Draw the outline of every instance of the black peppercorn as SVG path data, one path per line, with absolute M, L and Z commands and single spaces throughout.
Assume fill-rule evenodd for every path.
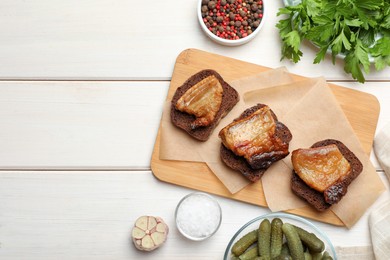
M 239 12 L 241 17 L 245 17 L 247 15 L 245 11 L 241 10 Z
M 259 9 L 258 8 L 257 3 L 256 5 L 255 3 L 251 5 L 251 10 L 255 12 Z
M 212 10 L 213 9 L 216 7 L 216 3 L 214 1 L 210 1 L 208 4 L 208 8 Z

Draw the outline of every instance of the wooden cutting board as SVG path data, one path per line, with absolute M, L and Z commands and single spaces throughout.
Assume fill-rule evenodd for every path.
M 267 206 L 262 187 L 261 182 L 251 184 L 235 194 L 231 194 L 219 180 L 211 171 L 205 163 L 199 162 L 172 161 L 162 160 L 159 159 L 160 139 L 160 126 L 152 156 L 151 163 L 151 168 L 153 173 L 159 180 L 182 186 L 261 206 Z M 203 69 L 211 68 L 221 73 L 225 80 L 228 82 L 247 76 L 253 75 L 271 69 L 262 66 L 194 49 L 186 49 L 178 57 L 175 65 L 169 90 L 168 91 L 167 100 L 171 100 L 176 89 L 187 79 L 192 75 Z M 335 96 L 352 126 L 360 141 L 365 151 L 369 154 L 371 150 L 376 127 L 380 109 L 378 100 L 373 95 L 351 89 L 338 86 L 333 84 L 329 84 Z M 343 225 L 339 218 L 332 212 L 319 213 L 310 207 L 287 211 L 288 212 L 335 225 Z M 302 77 L 297 75 L 293 77 Z

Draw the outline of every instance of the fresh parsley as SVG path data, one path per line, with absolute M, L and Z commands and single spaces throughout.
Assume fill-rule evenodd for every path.
M 350 73 L 354 79 L 362 83 L 366 82 L 365 81 L 363 70 L 367 75 L 370 71 L 370 57 L 374 60 L 375 68 L 380 71 L 390 65 L 390 0 L 302 0 L 299 4 L 292 6 L 288 6 L 279 9 L 278 16 L 284 16 L 275 26 L 279 29 L 279 33 L 282 41 L 281 60 L 286 58 L 296 63 L 299 61 L 303 54 L 300 49 L 302 41 L 308 40 L 315 44 L 319 49 L 313 63 L 317 64 L 324 59 L 327 52 L 331 52 L 333 63 L 334 65 L 337 54 L 344 54 L 344 68 L 345 72 Z

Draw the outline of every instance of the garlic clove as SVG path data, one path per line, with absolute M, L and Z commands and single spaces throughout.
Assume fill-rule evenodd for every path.
M 152 249 L 155 245 L 150 235 L 148 235 L 143 237 L 141 243 L 141 247 L 145 249 L 145 251 L 147 251 L 152 250 Z
M 143 217 L 138 218 L 135 224 L 135 226 L 142 230 L 146 230 L 147 229 L 148 217 L 143 216 Z
M 132 237 L 137 239 L 141 239 L 146 235 L 145 231 L 137 227 L 134 227 L 132 233 Z
M 148 217 L 148 226 L 147 224 L 148 230 L 151 230 L 157 226 L 157 221 L 155 217 Z
M 160 224 L 157 224 L 156 230 L 159 232 L 164 232 L 164 231 L 166 227 L 167 226 L 163 223 L 158 223 Z

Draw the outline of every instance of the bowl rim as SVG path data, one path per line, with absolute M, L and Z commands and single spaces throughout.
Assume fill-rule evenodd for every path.
M 221 225 L 222 221 L 222 209 L 219 203 L 216 198 L 215 198 L 209 194 L 204 192 L 200 192 L 196 191 L 188 194 L 183 197 L 178 203 L 175 210 L 175 223 L 177 228 L 182 235 L 187 238 L 193 241 L 202 241 L 207 239 L 213 236 L 219 229 Z M 177 219 L 178 210 L 183 202 L 190 197 L 194 196 L 196 195 L 200 195 L 205 197 L 212 201 L 217 207 L 219 213 L 219 217 L 218 224 L 213 232 L 211 232 L 208 236 L 197 238 L 198 237 L 193 237 L 187 234 L 182 230 L 178 224 Z
M 321 238 L 325 240 L 327 245 L 329 245 L 329 249 L 334 257 L 335 260 L 337 259 L 337 255 L 334 247 L 332 243 L 326 234 L 320 229 L 311 222 L 301 217 L 294 215 L 286 213 L 278 212 L 274 213 L 269 213 L 261 215 L 251 220 L 245 224 L 237 231 L 236 232 L 230 240 L 225 250 L 224 256 L 223 260 L 227 260 L 230 254 L 230 249 L 232 245 L 236 238 L 240 235 L 243 230 L 255 222 L 256 222 L 262 219 L 269 218 L 275 218 L 277 217 L 291 219 L 296 221 L 301 222 L 313 229 L 316 232 L 321 235 Z
M 198 21 L 201 27 L 206 34 L 213 40 L 224 45 L 229 46 L 236 46 L 241 45 L 250 41 L 258 34 L 261 29 L 263 25 L 268 12 L 266 12 L 265 3 L 263 3 L 267 0 L 262 0 L 263 4 L 262 5 L 263 12 L 263 16 L 258 27 L 249 35 L 243 38 L 232 40 L 224 39 L 212 33 L 206 26 L 203 20 L 202 15 L 201 9 L 202 5 L 202 0 L 198 0 L 197 13 Z

